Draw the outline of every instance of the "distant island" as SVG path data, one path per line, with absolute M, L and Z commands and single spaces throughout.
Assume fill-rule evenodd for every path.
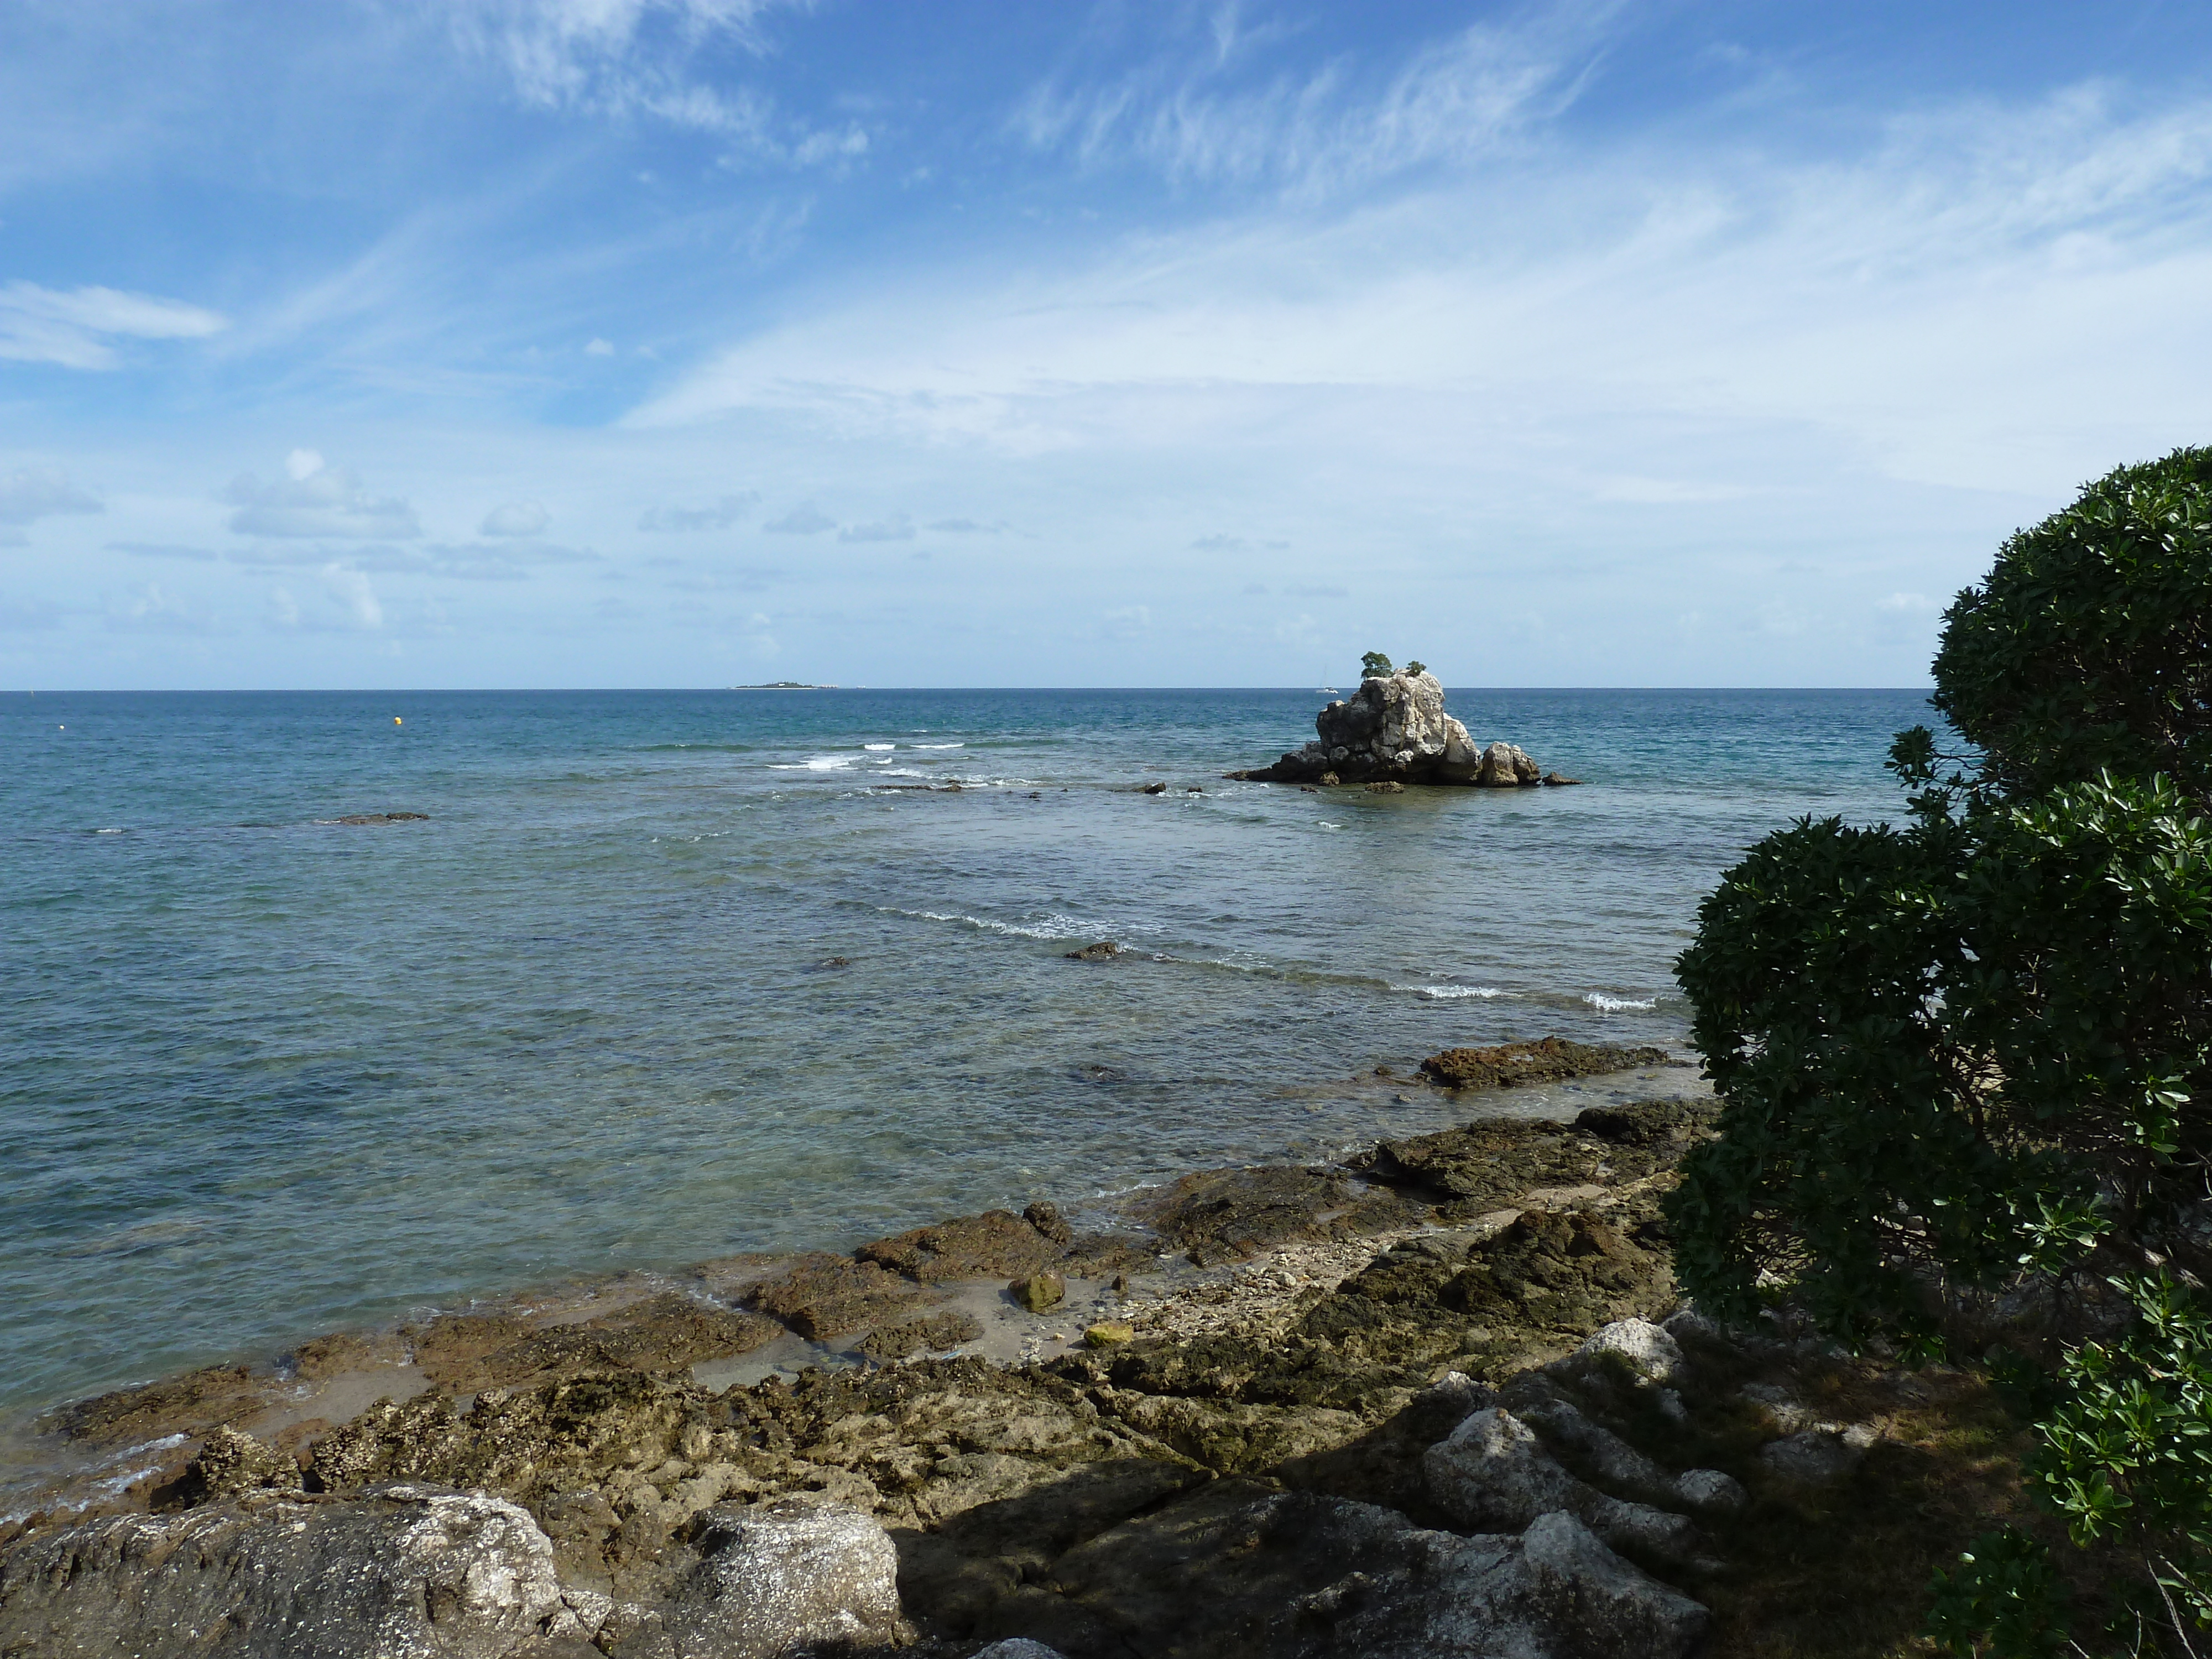
M 748 690 L 787 690 L 838 689 L 833 684 L 816 684 L 795 682 L 784 681 L 767 684 L 735 686 L 728 689 Z

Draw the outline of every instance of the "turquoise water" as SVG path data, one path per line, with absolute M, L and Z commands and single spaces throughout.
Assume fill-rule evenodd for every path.
M 1569 790 L 1312 793 L 1220 780 L 1304 740 L 1322 698 L 1303 691 L 15 695 L 1 699 L 0 1087 L 1 1407 L 23 1407 L 213 1358 L 558 1277 L 864 1238 L 944 1214 L 1044 1196 L 1066 1200 L 1206 1165 L 1319 1151 L 1433 1123 L 1448 1108 L 1327 1085 L 1452 1043 L 1545 1036 L 1680 1044 L 1686 1021 L 1669 972 L 1702 893 L 1741 847 L 1797 814 L 1894 815 L 1898 800 L 1879 765 L 1890 732 L 1928 716 L 1922 692 L 1452 692 L 1449 705 L 1482 741 L 1504 736 L 1589 785 Z M 1133 954 L 1094 966 L 1063 952 L 1106 937 Z M 327 819 L 402 810 L 428 822 L 347 827 Z

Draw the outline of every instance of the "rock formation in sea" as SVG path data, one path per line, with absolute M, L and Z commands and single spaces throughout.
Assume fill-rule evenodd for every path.
M 1331 703 L 1316 715 L 1317 738 L 1268 767 L 1229 775 L 1244 780 L 1307 783 L 1415 783 L 1511 787 L 1573 782 L 1555 773 L 1548 775 L 1520 747 L 1502 740 L 1479 746 L 1461 721 L 1443 712 L 1443 690 L 1433 674 L 1425 670 L 1403 670 L 1366 677 L 1352 697 Z

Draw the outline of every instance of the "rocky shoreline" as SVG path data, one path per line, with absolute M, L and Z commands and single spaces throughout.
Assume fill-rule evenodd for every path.
M 1340 1164 L 1205 1171 L 1137 1196 L 1113 1225 L 1083 1232 L 1044 1203 L 909 1230 L 851 1252 L 705 1263 L 682 1291 L 616 1284 L 548 1324 L 518 1309 L 306 1343 L 278 1370 L 218 1367 L 67 1407 L 52 1425 L 85 1446 L 165 1447 L 157 1469 L 96 1504 L 20 1520 L 0 1551 L 0 1652 L 760 1656 L 902 1649 L 932 1657 L 1377 1654 L 1691 1655 L 1711 1633 L 1779 1505 L 1818 1504 L 1885 1440 L 1882 1387 L 1784 1334 L 1727 1338 L 1678 1306 L 1659 1199 L 1683 1150 L 1710 1132 L 1711 1102 L 1683 1097 L 1606 1103 L 1565 1122 L 1503 1119 L 1377 1145 Z M 1437 1055 L 1431 1077 L 1471 1090 L 1667 1062 L 1663 1051 L 1591 1050 L 1555 1041 Z M 836 1340 L 854 1363 L 789 1371 L 775 1353 Z

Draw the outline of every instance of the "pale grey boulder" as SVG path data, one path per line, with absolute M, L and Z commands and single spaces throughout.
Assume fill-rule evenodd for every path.
M 1652 1387 L 1671 1386 L 1687 1380 L 1688 1370 L 1683 1351 L 1673 1334 L 1660 1325 L 1638 1317 L 1607 1323 L 1585 1341 L 1570 1358 L 1571 1367 L 1578 1368 L 1610 1361 L 1626 1368 L 1639 1384 Z
M 1472 1413 L 1446 1437 L 1423 1454 L 1424 1486 L 1431 1500 L 1461 1525 L 1480 1529 L 1521 1529 L 1550 1511 L 1565 1511 L 1582 1521 L 1609 1543 L 1643 1549 L 1664 1560 L 1694 1560 L 1701 1540 L 1697 1528 L 1687 1517 L 1643 1503 L 1613 1498 L 1576 1477 L 1559 1464 L 1528 1424 L 1500 1407 Z
M 1576 1404 L 1556 1393 L 1541 1392 L 1540 1384 L 1510 1398 L 1515 1413 L 1535 1428 L 1547 1443 L 1579 1455 L 1597 1478 L 1611 1486 L 1626 1487 L 1694 1510 L 1721 1513 L 1739 1511 L 1749 1500 L 1741 1484 L 1723 1472 L 1698 1468 L 1676 1474 L 1636 1449 L 1613 1431 L 1590 1419 Z
M 556 1576 L 552 1545 L 526 1510 L 502 1498 L 436 1488 L 398 1486 L 339 1504 L 276 1498 L 204 1507 L 173 1516 L 134 1515 L 90 1522 L 28 1539 L 0 1558 L 0 1652 L 26 1655 L 100 1654 L 148 1659 L 189 1654 L 198 1659 L 496 1659 L 590 1651 Z
M 1523 1560 L 1533 1586 L 1533 1596 L 1565 1651 L 1599 1659 L 1671 1659 L 1692 1651 L 1711 1624 L 1709 1610 L 1685 1594 L 1655 1579 L 1619 1556 L 1569 1514 L 1556 1512 L 1538 1517 L 1520 1538 Z
M 1815 1427 L 1763 1445 L 1759 1454 L 1762 1464 L 1775 1477 L 1789 1483 L 1809 1486 L 1833 1486 L 1856 1469 L 1872 1437 Z
M 970 1659 L 1065 1659 L 1058 1650 L 1028 1638 L 1016 1638 L 995 1642 L 970 1656 Z
M 851 1650 L 891 1647 L 908 1635 L 898 1595 L 896 1549 L 874 1517 L 843 1505 L 786 1499 L 756 1506 L 721 1505 L 708 1511 L 697 1542 L 703 1558 L 658 1610 L 658 1618 L 614 1648 L 618 1659 L 796 1659 L 820 1650 Z

